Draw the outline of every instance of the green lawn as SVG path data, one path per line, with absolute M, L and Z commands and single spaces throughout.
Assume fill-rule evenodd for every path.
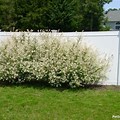
M 53 88 L 47 88 L 35 86 L 28 86 L 22 85 L 24 86 L 1 86 L 0 89 L 0 120 L 113 120 L 112 115 L 120 115 L 120 88 L 118 87 L 109 87 L 90 89 L 69 90 L 71 89 L 64 90 L 61 89 L 61 90 Z

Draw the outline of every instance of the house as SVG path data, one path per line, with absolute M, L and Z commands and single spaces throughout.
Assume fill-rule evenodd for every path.
M 107 19 L 106 26 L 109 26 L 110 28 L 110 30 L 120 30 L 120 10 L 114 10 L 112 11 L 113 10 L 109 11 L 105 14 L 105 16 Z

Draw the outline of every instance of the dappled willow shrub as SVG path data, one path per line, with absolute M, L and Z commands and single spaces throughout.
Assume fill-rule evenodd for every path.
M 41 81 L 48 83 L 53 86 L 57 87 L 61 86 L 66 85 L 72 88 L 91 84 L 95 84 L 102 80 L 106 78 L 106 73 L 108 69 L 109 65 L 109 60 L 104 57 L 101 58 L 95 50 L 89 46 L 88 46 L 80 40 L 79 39 L 75 42 L 66 41 L 60 40 L 61 38 L 60 37 L 56 38 L 51 35 L 41 35 L 37 38 L 33 37 L 24 34 L 22 35 L 18 37 L 11 37 L 13 38 L 6 41 L 5 41 L 0 44 L 0 79 L 1 81 L 5 81 L 13 83 L 20 83 L 30 81 Z

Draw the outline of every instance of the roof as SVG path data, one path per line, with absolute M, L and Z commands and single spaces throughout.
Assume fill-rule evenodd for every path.
M 113 10 L 115 11 L 110 11 L 105 15 L 108 19 L 108 21 L 112 21 L 110 22 L 115 21 L 120 21 L 120 10 Z

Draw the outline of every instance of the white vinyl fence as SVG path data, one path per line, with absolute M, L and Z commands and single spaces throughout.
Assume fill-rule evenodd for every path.
M 101 84 L 108 85 L 120 85 L 120 32 L 118 31 L 110 31 L 108 32 L 72 32 L 56 33 L 51 33 L 55 36 L 62 36 L 60 37 L 64 39 L 62 40 L 75 40 L 75 38 L 81 37 L 82 41 L 86 42 L 87 44 L 92 46 L 102 55 L 112 56 L 112 59 L 110 69 L 107 74 L 108 79 Z M 18 32 L 0 32 L 0 42 L 2 39 L 2 41 L 6 39 L 11 37 L 13 34 L 18 35 L 22 33 Z M 30 33 L 31 36 L 36 36 L 37 38 L 37 36 L 42 33 L 33 32 L 35 33 Z M 50 34 L 49 32 L 48 34 Z

